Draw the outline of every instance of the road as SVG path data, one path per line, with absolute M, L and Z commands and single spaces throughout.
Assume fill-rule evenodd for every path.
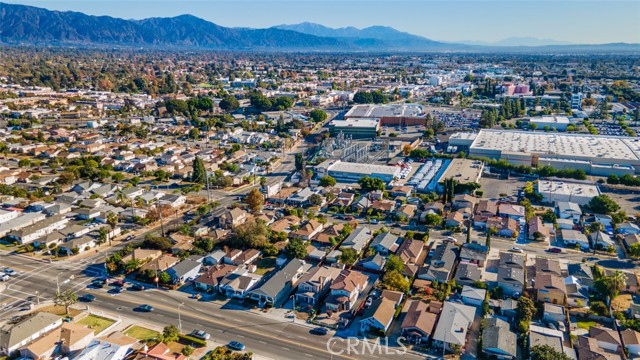
M 48 263 L 22 256 L 5 253 L 0 254 L 0 264 L 17 270 L 19 274 L 4 284 L 8 287 L 0 294 L 0 303 L 4 305 L 0 312 L 0 318 L 9 320 L 12 316 L 23 313 L 18 310 L 28 297 L 34 297 L 33 301 L 37 302 L 36 296 L 42 302 L 53 298 L 58 282 L 61 292 L 69 289 L 81 295 L 90 293 L 96 296 L 96 300 L 90 303 L 86 303 L 91 311 L 98 314 L 102 313 L 124 317 L 136 323 L 153 325 L 163 327 L 169 324 L 179 325 L 178 318 L 179 314 L 183 331 L 189 332 L 195 329 L 202 329 L 212 334 L 212 340 L 222 344 L 234 340 L 245 343 L 247 350 L 266 357 L 276 359 L 361 359 L 384 358 L 385 355 L 361 355 L 353 354 L 349 356 L 331 355 L 327 350 L 327 342 L 331 336 L 318 336 L 309 334 L 309 327 L 284 318 L 280 319 L 246 310 L 238 306 L 224 305 L 214 302 L 202 302 L 188 298 L 188 294 L 184 293 L 153 288 L 139 292 L 127 290 L 115 296 L 107 291 L 111 288 L 94 289 L 88 287 L 94 275 L 100 271 L 104 255 L 98 254 L 81 262 L 63 261 Z M 134 311 L 141 304 L 151 304 L 155 309 L 151 314 Z M 337 351 L 346 350 L 347 342 L 340 340 L 333 343 L 331 348 Z M 409 353 L 393 357 L 400 359 L 418 359 L 418 356 Z M 183 302 L 184 304 L 179 311 L 178 306 Z

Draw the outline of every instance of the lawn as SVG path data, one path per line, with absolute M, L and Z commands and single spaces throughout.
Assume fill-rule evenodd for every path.
M 110 326 L 116 322 L 114 320 L 102 317 L 96 315 L 90 314 L 79 321 L 78 323 L 85 325 L 91 329 L 93 329 L 95 334 L 99 333 Z
M 625 310 L 630 308 L 630 304 L 632 301 L 632 296 L 629 294 L 623 294 L 618 296 L 611 302 L 611 306 L 614 311 L 625 311 Z
M 150 340 L 156 338 L 159 334 L 159 332 L 142 327 L 135 325 L 133 325 L 123 333 L 126 335 L 144 341 Z
M 599 324 L 593 321 L 578 321 L 577 324 L 578 327 L 589 331 L 590 327 L 595 327 Z
M 67 316 L 64 305 L 62 306 L 51 305 L 39 309 L 39 312 L 46 312 L 57 315 L 62 316 Z M 82 311 L 74 308 L 69 308 L 69 316 L 74 317 L 82 313 Z
M 254 274 L 263 275 L 276 267 L 276 258 L 274 257 L 267 257 L 259 260 L 256 265 L 257 265 L 257 269 Z

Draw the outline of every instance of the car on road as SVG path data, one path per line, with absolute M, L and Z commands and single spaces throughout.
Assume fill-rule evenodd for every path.
M 155 309 L 152 306 L 145 304 L 138 306 L 139 311 L 146 312 L 151 312 Z
M 522 248 L 516 247 L 514 247 L 510 249 L 511 252 L 522 253 L 524 253 L 524 250 Z
M 107 292 L 114 295 L 116 295 L 122 293 L 124 289 L 121 287 L 114 287 Z
M 242 351 L 245 349 L 245 345 L 237 341 L 232 341 L 226 346 L 229 348 L 233 350 Z
M 126 237 L 125 240 L 125 241 L 129 241 L 134 239 L 135 237 L 132 235 L 130 235 Z
M 365 302 L 364 306 L 367 308 L 371 306 L 372 304 L 373 299 L 372 297 L 368 297 Z
M 310 333 L 316 335 L 326 335 L 328 332 L 326 328 L 322 327 L 317 327 L 310 330 Z
M 105 285 L 105 281 L 98 279 L 92 281 L 91 285 L 96 288 L 101 288 Z
M 130 290 L 139 291 L 141 291 L 145 289 L 144 285 L 135 283 L 137 284 L 133 284 L 130 288 Z
M 5 268 L 4 271 L 4 273 L 10 276 L 16 276 L 17 274 L 18 273 L 14 270 L 10 268 Z
M 548 251 L 548 252 L 553 253 L 562 253 L 562 249 L 554 247 L 553 248 L 549 248 Z
M 371 222 L 369 223 L 373 224 L 377 224 L 380 222 L 376 219 L 373 219 L 369 221 Z
M 190 336 L 203 340 L 209 340 L 210 338 L 210 334 L 202 330 L 195 330 L 191 332 Z
M 91 302 L 95 300 L 97 298 L 94 295 L 90 294 L 86 294 L 79 298 L 80 301 L 85 302 Z
M 124 280 L 115 280 L 110 284 L 113 286 L 121 287 L 124 286 L 125 282 Z
M 7 274 L 3 274 L 1 275 L 0 276 L 0 281 L 3 281 L 4 282 L 9 280 L 10 278 L 11 277 Z

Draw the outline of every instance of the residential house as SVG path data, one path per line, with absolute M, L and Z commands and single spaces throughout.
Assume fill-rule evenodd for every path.
M 534 324 L 530 324 L 529 341 L 530 347 L 548 345 L 556 351 L 564 354 L 564 333 L 558 330 L 552 329 Z
M 314 237 L 322 231 L 325 225 L 314 219 L 310 219 L 307 223 L 296 230 L 289 233 L 289 237 L 293 238 L 297 237 L 307 241 Z
M 487 292 L 487 289 L 481 289 L 466 285 L 464 285 L 461 294 L 461 298 L 463 303 L 467 305 L 473 306 L 480 307 L 485 300 Z
M 427 343 L 431 337 L 439 314 L 441 310 L 442 304 L 436 301 L 432 301 L 428 304 L 419 300 L 412 300 L 409 304 L 402 323 L 401 324 L 401 333 L 410 343 L 418 344 Z M 439 306 L 432 310 L 432 306 L 433 308 L 436 302 Z
M 180 207 L 185 204 L 187 199 L 186 196 L 181 195 L 177 194 L 166 194 L 166 195 L 162 197 L 158 202 L 162 205 L 168 205 L 176 209 Z
M 22 244 L 29 244 L 39 238 L 47 235 L 57 230 L 63 229 L 69 221 L 69 219 L 61 215 L 54 215 L 43 220 L 14 231 L 9 232 L 7 235 L 10 239 L 14 240 Z M 20 219 L 18 218 L 14 219 L 15 220 Z
M 321 297 L 327 294 L 332 283 L 340 274 L 341 270 L 339 268 L 324 266 L 315 266 L 300 278 L 295 296 L 296 303 L 304 303 L 314 305 L 319 301 Z
M 561 237 L 565 244 L 569 245 L 578 246 L 583 250 L 590 250 L 590 244 L 588 238 L 582 233 L 578 231 L 574 230 L 560 230 Z
M 463 213 L 458 211 L 454 211 L 456 212 L 451 212 L 446 216 L 445 223 L 445 227 L 451 228 L 460 227 L 458 228 L 463 228 L 464 226 L 465 218 Z
M 433 346 L 443 348 L 448 351 L 452 350 L 451 345 L 455 345 L 463 348 L 467 341 L 467 333 L 473 322 L 476 310 L 474 307 L 458 303 L 445 301 L 440 317 L 433 336 Z
M 582 215 L 582 211 L 577 203 L 569 202 L 556 202 L 555 211 L 559 219 L 570 219 L 574 223 L 578 223 Z
M 476 282 L 482 280 L 482 272 L 479 268 L 477 264 L 464 262 L 461 261 L 459 264 L 455 274 L 455 280 L 457 285 L 472 285 Z
M 472 210 L 475 206 L 477 199 L 471 195 L 465 194 L 459 194 L 454 196 L 452 204 L 454 209 L 471 208 Z
M 362 291 L 364 291 L 368 284 L 368 276 L 356 270 L 343 270 L 332 283 L 330 287 L 330 293 L 325 302 L 327 310 L 335 311 L 350 310 L 360 295 Z
M 519 226 L 518 221 L 513 218 L 507 217 L 500 217 L 496 216 L 487 219 L 486 226 L 489 229 L 493 229 L 497 231 L 497 235 L 505 237 L 516 237 L 518 233 Z
M 553 259 L 541 257 L 536 257 L 535 264 L 535 275 L 540 274 L 552 274 L 558 276 L 562 276 L 562 271 L 560 266 L 560 262 L 556 259 Z
M 292 226 L 300 224 L 301 220 L 300 218 L 294 215 L 288 215 L 274 222 L 270 226 L 270 230 L 277 232 L 289 232 Z
M 138 355 L 131 360 L 184 360 L 189 359 L 181 353 L 176 353 L 172 351 L 168 345 L 163 342 L 159 342 L 149 349 L 143 352 L 138 353 Z
M 390 214 L 395 210 L 397 204 L 394 200 L 380 199 L 382 200 L 377 200 L 373 201 L 369 207 L 369 208 L 374 210 L 379 213 Z
M 616 249 L 617 244 L 609 235 L 601 231 L 590 233 L 588 237 L 590 241 L 591 247 L 596 249 L 605 251 L 611 249 Z
M 130 261 L 134 260 L 139 262 L 142 264 L 153 260 L 158 258 L 162 255 L 162 251 L 158 250 L 151 249 L 147 249 L 135 248 L 131 254 L 123 256 L 121 260 L 122 263 L 125 264 Z
M 530 240 L 549 242 L 550 238 L 550 233 L 549 229 L 543 223 L 541 217 L 535 216 L 528 220 L 528 231 L 527 238 Z
M 564 306 L 560 305 L 553 304 L 545 302 L 543 305 L 543 320 L 549 322 L 555 323 L 560 322 L 564 323 L 566 318 L 565 315 Z
M 245 223 L 249 218 L 249 213 L 244 210 L 240 208 L 234 208 L 223 213 L 218 219 L 218 225 L 224 228 L 231 229 L 235 228 Z
M 350 235 L 344 240 L 340 246 L 340 249 L 343 251 L 348 248 L 353 249 L 357 253 L 361 253 L 368 243 L 371 238 L 372 234 L 371 230 L 367 227 L 361 227 L 352 231 Z
M 235 270 L 225 275 L 218 283 L 218 292 L 230 298 L 237 298 L 242 299 L 246 297 L 249 291 L 255 287 L 259 283 L 262 278 L 262 276 L 256 274 L 252 274 L 247 268 L 236 268 Z
M 224 264 L 216 265 L 212 266 L 205 272 L 199 276 L 194 280 L 194 287 L 199 290 L 204 291 L 218 291 L 218 288 L 223 278 L 227 275 L 237 270 L 238 267 L 234 265 Z
M 164 254 L 162 256 L 143 265 L 140 269 L 141 271 L 148 270 L 153 270 L 157 272 L 165 271 L 173 266 L 179 262 L 181 258 L 170 255 Z
M 628 251 L 630 251 L 631 247 L 635 244 L 636 244 L 640 243 L 640 234 L 627 234 L 623 236 L 623 243 L 627 250 Z
M 7 356 L 12 354 L 17 350 L 34 340 L 62 325 L 62 317 L 45 312 L 39 312 L 20 321 L 14 324 L 7 324 L 0 328 L 0 354 Z
M 393 320 L 395 312 L 396 303 L 393 300 L 383 297 L 373 300 L 372 305 L 367 309 L 366 309 L 360 322 L 360 331 L 363 333 L 368 333 L 371 329 L 375 329 L 385 334 L 386 334 Z
M 310 196 L 315 194 L 317 193 L 307 187 L 295 193 L 288 197 L 286 201 L 290 204 L 296 206 L 301 207 L 307 205 L 308 205 L 308 200 Z
M 202 266 L 202 263 L 191 259 L 185 259 L 165 271 L 165 272 L 169 274 L 174 284 L 180 284 L 186 282 L 186 281 L 195 279 L 198 275 Z
M 583 263 L 569 263 L 567 267 L 567 271 L 568 275 L 573 277 L 577 279 L 581 285 L 587 287 L 591 287 L 594 281 L 594 277 L 591 266 L 587 264 Z
M 396 216 L 400 218 L 403 218 L 408 220 L 412 219 L 415 215 L 417 210 L 417 206 L 413 204 L 402 204 L 396 211 Z
M 377 252 L 376 254 L 370 256 L 363 259 L 357 263 L 357 265 L 367 270 L 374 272 L 383 272 L 386 262 L 386 258 Z
M 498 216 L 505 217 L 516 220 L 519 220 L 525 217 L 526 213 L 524 206 L 507 203 L 500 203 L 498 210 Z
M 388 232 L 382 232 L 375 237 L 371 243 L 369 247 L 375 251 L 375 252 L 384 256 L 395 253 L 398 248 L 402 242 L 402 238 L 392 233 Z
M 565 283 L 563 278 L 557 275 L 550 273 L 536 273 L 534 288 L 536 291 L 536 299 L 540 301 L 563 305 L 565 304 L 567 295 Z
M 623 348 L 627 349 L 629 353 L 632 357 L 636 357 L 640 356 L 640 333 L 632 329 L 626 329 L 619 332 L 622 340 L 622 344 Z
M 421 268 L 417 276 L 420 279 L 433 281 L 436 280 L 442 283 L 448 282 L 452 278 L 454 269 L 458 259 L 459 248 L 452 242 L 443 242 L 436 248 L 435 253 L 431 259 L 430 266 Z
M 461 262 L 471 263 L 475 264 L 479 267 L 484 267 L 490 249 L 486 246 L 477 244 L 472 242 L 473 243 L 466 243 L 462 245 L 460 253 L 460 258 Z
M 497 275 L 496 285 L 502 289 L 505 295 L 517 297 L 522 294 L 525 286 L 525 277 L 524 273 L 525 263 L 525 255 L 511 252 L 501 252 L 498 268 L 498 277 Z
M 399 197 L 405 197 L 405 198 L 410 196 L 414 188 L 411 186 L 393 186 L 389 191 L 390 196 L 394 198 Z
M 636 234 L 636 235 L 640 234 L 640 226 L 634 223 L 627 221 L 616 225 L 616 231 L 619 233 L 624 235 L 629 234 Z
M 91 249 L 97 246 L 97 238 L 90 236 L 87 235 L 72 239 L 64 243 L 59 245 L 59 250 L 60 250 L 69 255 L 74 254 L 74 255 L 82 253 Z
M 94 330 L 78 323 L 64 323 L 61 328 L 60 337 L 60 349 L 63 354 L 69 354 L 73 355 L 88 346 L 90 342 L 94 339 Z
M 487 325 L 482 332 L 482 350 L 488 357 L 495 357 L 500 359 L 510 360 L 517 357 L 517 336 L 510 328 L 510 323 L 495 317 L 491 317 L 487 319 Z
M 288 298 L 300 278 L 310 266 L 298 259 L 291 259 L 284 267 L 272 271 L 269 276 L 248 293 L 251 299 L 255 300 L 262 304 L 270 304 L 275 307 L 279 307 L 283 301 Z
M 123 360 L 131 351 L 132 346 L 138 341 L 137 339 L 127 336 L 119 332 L 114 332 L 107 336 L 93 339 L 87 347 L 79 354 L 73 360 Z
M 406 239 L 400 246 L 397 252 L 398 256 L 402 259 L 405 264 L 414 264 L 423 265 L 417 263 L 421 260 L 424 261 L 423 251 L 425 244 L 422 240 L 410 239 Z

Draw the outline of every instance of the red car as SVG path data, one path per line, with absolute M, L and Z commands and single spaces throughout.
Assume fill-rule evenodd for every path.
M 549 248 L 548 251 L 552 253 L 562 253 L 562 249 L 558 248 L 554 248 L 556 247 L 553 248 Z
M 124 286 L 125 282 L 124 280 L 115 280 L 110 284 L 113 286 L 117 286 L 121 287 Z

